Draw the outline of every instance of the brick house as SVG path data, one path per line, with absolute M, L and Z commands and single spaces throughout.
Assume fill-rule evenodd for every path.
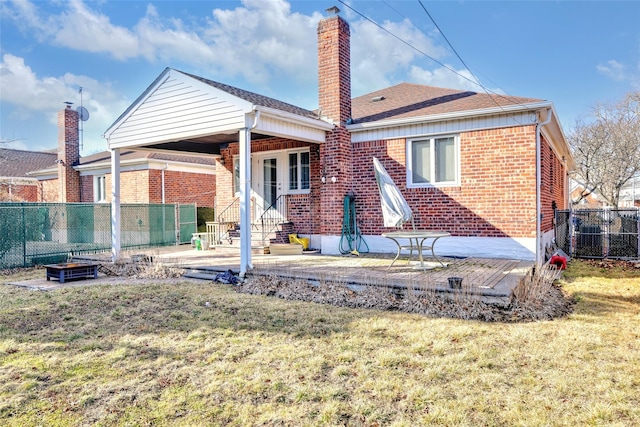
M 394 244 L 379 235 L 385 231 L 372 160 L 376 156 L 388 171 L 413 209 L 417 228 L 447 230 L 453 235 L 438 242 L 440 254 L 455 256 L 480 256 L 535 260 L 553 238 L 553 208 L 568 208 L 568 171 L 575 166 L 552 103 L 539 99 L 499 96 L 404 83 L 351 99 L 350 32 L 348 23 L 336 14 L 318 22 L 319 110 L 312 111 L 194 75 L 167 68 L 105 133 L 115 163 L 123 150 L 134 148 L 198 152 L 216 156 L 216 187 L 219 209 L 240 201 L 241 223 L 255 222 L 268 207 L 275 208 L 295 232 L 311 239 L 311 246 L 329 254 L 338 254 L 343 220 L 343 200 L 348 193 L 355 195 L 358 225 L 372 252 L 394 251 Z M 251 267 L 249 231 L 241 236 L 241 272 Z
M 57 150 L 41 151 L 33 151 L 14 149 L 0 148 L 0 201 L 26 201 L 33 202 L 38 201 L 42 193 L 42 187 L 37 178 L 29 175 L 29 172 L 49 167 L 54 164 L 57 159 Z
M 82 202 L 109 203 L 111 199 L 111 154 L 106 151 L 80 158 L 78 122 L 78 112 L 68 107 L 58 113 L 58 149 L 42 152 L 0 149 L 1 174 L 10 176 L 0 178 L 0 191 L 8 195 L 11 191 L 14 201 L 41 202 Z M 167 203 L 196 204 L 200 206 L 213 207 L 215 203 L 215 161 L 208 157 L 130 150 L 121 153 L 121 199 L 123 203 Z

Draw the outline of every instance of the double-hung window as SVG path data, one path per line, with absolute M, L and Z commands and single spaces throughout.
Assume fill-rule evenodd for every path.
M 106 202 L 106 176 L 102 175 L 103 176 L 94 176 L 94 202 Z
M 292 152 L 288 153 L 288 181 L 289 183 L 288 188 L 290 193 L 301 192 L 307 192 L 310 188 L 310 164 L 309 151 L 302 151 L 298 152 Z
M 408 187 L 420 187 L 443 186 L 459 185 L 459 138 L 456 136 L 440 136 L 435 137 L 407 140 L 407 183 Z
M 233 187 L 234 193 L 235 195 L 239 195 L 240 191 L 240 161 L 239 156 L 234 156 L 233 161 Z

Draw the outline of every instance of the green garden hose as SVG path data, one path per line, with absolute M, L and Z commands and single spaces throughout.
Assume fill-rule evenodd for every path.
M 343 223 L 339 249 L 342 254 L 348 254 L 359 255 L 359 253 L 365 253 L 369 252 L 369 248 L 366 242 L 363 238 L 357 225 L 356 215 L 355 198 L 354 194 L 349 194 L 344 198 L 343 211 Z

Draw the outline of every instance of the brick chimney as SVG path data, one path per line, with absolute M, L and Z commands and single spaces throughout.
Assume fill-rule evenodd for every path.
M 319 104 L 322 115 L 334 120 L 338 124 L 344 124 L 351 116 L 351 90 L 350 67 L 350 32 L 349 25 L 343 18 L 338 15 L 339 9 L 334 6 L 326 11 L 333 15 L 320 21 L 318 25 L 318 62 L 319 84 Z
M 72 167 L 79 163 L 80 156 L 79 149 L 79 113 L 71 108 L 70 104 L 66 108 L 58 112 L 58 178 L 60 186 L 60 191 L 59 202 L 81 202 L 80 179 L 79 173 Z
M 348 23 L 338 15 L 339 9 L 334 6 L 326 11 L 331 15 L 318 23 L 318 44 L 319 104 L 322 116 L 334 120 L 335 128 L 327 133 L 325 143 L 320 145 L 320 167 L 326 180 L 320 187 L 320 197 L 311 197 L 315 204 L 311 208 L 320 213 L 320 234 L 340 236 L 343 222 L 343 203 L 345 195 L 353 191 L 351 134 L 345 127 L 351 116 L 350 46 L 350 31 Z

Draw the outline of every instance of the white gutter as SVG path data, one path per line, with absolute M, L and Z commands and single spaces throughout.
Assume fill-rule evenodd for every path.
M 461 118 L 469 118 L 476 117 L 499 114 L 505 114 L 519 112 L 524 112 L 532 110 L 537 110 L 541 108 L 551 108 L 551 102 L 544 101 L 544 102 L 529 104 L 519 104 L 515 105 L 482 109 L 469 111 L 462 111 L 438 114 L 431 114 L 424 116 L 376 121 L 372 122 L 358 123 L 345 126 L 351 132 L 383 128 L 393 126 L 402 126 L 407 124 L 436 122 Z
M 541 127 L 550 123 L 552 116 L 551 108 L 547 108 L 545 120 L 536 124 L 536 264 L 542 264 L 542 260 L 541 235 L 540 237 L 542 216 L 541 207 L 541 135 Z
M 254 106 L 251 112 L 261 112 L 261 113 L 271 117 L 276 117 L 285 122 L 301 125 L 305 125 L 316 129 L 328 131 L 334 128 L 333 124 L 321 118 L 313 118 L 302 116 L 277 109 L 261 106 Z

